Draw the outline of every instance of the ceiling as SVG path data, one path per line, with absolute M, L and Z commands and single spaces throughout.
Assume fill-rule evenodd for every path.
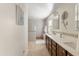
M 29 11 L 28 9 L 29 13 L 29 16 L 28 14 L 29 18 L 30 19 L 38 19 L 36 20 L 41 19 L 43 19 L 47 17 L 51 12 L 53 8 L 53 4 L 51 3 L 33 3 L 29 4 Z

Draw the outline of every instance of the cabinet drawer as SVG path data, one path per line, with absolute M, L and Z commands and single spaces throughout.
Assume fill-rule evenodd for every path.
M 52 56 L 56 56 L 56 51 L 52 50 L 51 53 Z
M 48 42 L 51 43 L 51 39 L 49 39 Z
M 63 50 L 59 52 L 63 54 L 62 55 L 66 56 L 66 50 Z
M 51 45 L 51 42 L 48 42 L 49 45 Z
M 48 49 L 51 49 L 51 46 L 48 46 Z
M 51 48 L 54 50 L 56 50 L 56 46 L 52 45 Z
M 51 39 L 52 45 L 56 46 L 56 43 L 52 40 Z
M 51 48 L 51 45 L 49 44 L 48 43 L 48 48 L 52 49 Z
M 48 51 L 51 56 L 51 48 L 48 48 Z
M 61 47 L 59 47 L 59 51 L 62 53 L 66 53 L 66 50 Z
M 66 56 L 66 50 L 64 49 L 59 45 L 57 45 L 57 56 Z
M 61 52 L 57 52 L 57 56 L 66 56 L 66 53 Z
M 50 50 L 49 53 L 51 55 L 52 55 Z

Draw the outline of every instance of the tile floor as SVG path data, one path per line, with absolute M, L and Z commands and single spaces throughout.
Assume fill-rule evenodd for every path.
M 49 54 L 46 48 L 44 40 L 37 40 L 35 41 L 29 41 L 29 50 L 28 48 L 29 52 L 28 50 L 28 56 L 49 56 Z

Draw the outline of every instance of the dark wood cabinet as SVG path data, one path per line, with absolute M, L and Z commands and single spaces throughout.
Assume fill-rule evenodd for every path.
M 57 56 L 66 56 L 66 50 L 59 45 L 57 43 Z
M 57 54 L 56 55 L 57 51 L 57 45 L 51 38 L 51 54 L 52 56 L 56 56 Z
M 46 47 L 48 50 L 48 37 L 46 35 Z
M 50 37 L 46 36 L 46 48 L 47 48 L 50 55 L 53 56 L 74 56 L 71 54 L 58 44 L 52 39 Z
M 46 48 L 47 48 L 50 55 L 51 55 L 51 48 L 52 50 L 51 45 L 51 41 L 49 37 L 47 35 L 46 38 Z

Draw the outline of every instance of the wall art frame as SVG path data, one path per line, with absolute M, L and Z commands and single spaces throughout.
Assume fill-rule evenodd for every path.
M 16 6 L 16 24 L 19 25 L 24 25 L 24 13 L 21 7 L 17 5 Z

